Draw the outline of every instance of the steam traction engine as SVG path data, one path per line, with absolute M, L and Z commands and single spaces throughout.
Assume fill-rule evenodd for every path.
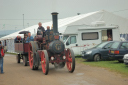
M 33 42 L 32 40 L 29 44 L 28 52 L 29 58 L 29 64 L 31 69 L 33 70 L 37 70 L 40 64 L 41 64 L 42 70 L 45 75 L 47 75 L 49 70 L 49 63 L 55 64 L 53 65 L 57 68 L 63 68 L 65 65 L 66 63 L 68 70 L 68 71 L 72 73 L 75 69 L 75 57 L 73 52 L 72 49 L 65 49 L 64 43 L 59 40 L 59 36 L 58 27 L 57 17 L 58 13 L 54 12 L 53 14 L 52 12 L 53 24 L 53 29 L 50 31 L 45 33 L 45 36 L 41 35 L 39 35 L 35 36 L 35 38 Z

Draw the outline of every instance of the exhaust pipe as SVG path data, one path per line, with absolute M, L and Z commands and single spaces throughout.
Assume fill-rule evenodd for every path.
M 59 35 L 58 28 L 58 15 L 57 17 L 58 13 L 56 12 L 51 13 L 52 15 L 53 27 L 53 31 L 54 35 Z

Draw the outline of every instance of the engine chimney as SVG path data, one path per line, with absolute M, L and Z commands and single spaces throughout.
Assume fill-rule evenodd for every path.
M 58 13 L 56 12 L 52 12 L 54 13 L 50 13 L 52 14 L 53 26 L 53 31 L 54 35 L 59 35 L 58 28 L 58 16 L 57 18 Z

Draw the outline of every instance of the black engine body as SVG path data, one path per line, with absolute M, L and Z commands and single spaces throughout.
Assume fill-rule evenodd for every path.
M 49 46 L 50 53 L 51 52 L 55 54 L 56 53 L 60 53 L 64 51 L 65 47 L 64 43 L 59 40 L 55 40 L 51 42 Z

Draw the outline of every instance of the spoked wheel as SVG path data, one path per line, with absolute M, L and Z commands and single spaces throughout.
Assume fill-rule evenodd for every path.
M 31 69 L 34 70 L 33 61 L 33 54 L 34 56 L 33 51 L 33 46 L 32 48 L 33 43 L 29 43 L 29 49 L 28 53 L 29 57 L 29 64 Z
M 27 56 L 23 56 L 23 62 L 24 66 L 27 66 Z
M 45 75 L 47 75 L 49 70 L 49 63 L 48 54 L 46 50 L 42 50 L 44 51 L 41 51 L 40 58 L 41 56 L 41 62 L 42 70 Z
M 67 67 L 69 71 L 70 72 L 72 72 L 70 73 L 74 72 L 75 68 L 75 58 L 74 53 L 72 49 L 67 49 L 66 54 L 66 58 L 67 62 L 66 60 Z
M 35 66 L 34 63 L 34 55 L 36 54 L 34 54 L 37 49 L 37 45 L 36 47 L 35 42 L 30 42 L 29 45 L 29 52 L 28 50 L 29 62 L 30 68 L 33 70 L 37 70 L 38 68 L 38 66 Z
M 16 58 L 17 63 L 20 63 L 20 54 L 18 54 L 17 53 Z

